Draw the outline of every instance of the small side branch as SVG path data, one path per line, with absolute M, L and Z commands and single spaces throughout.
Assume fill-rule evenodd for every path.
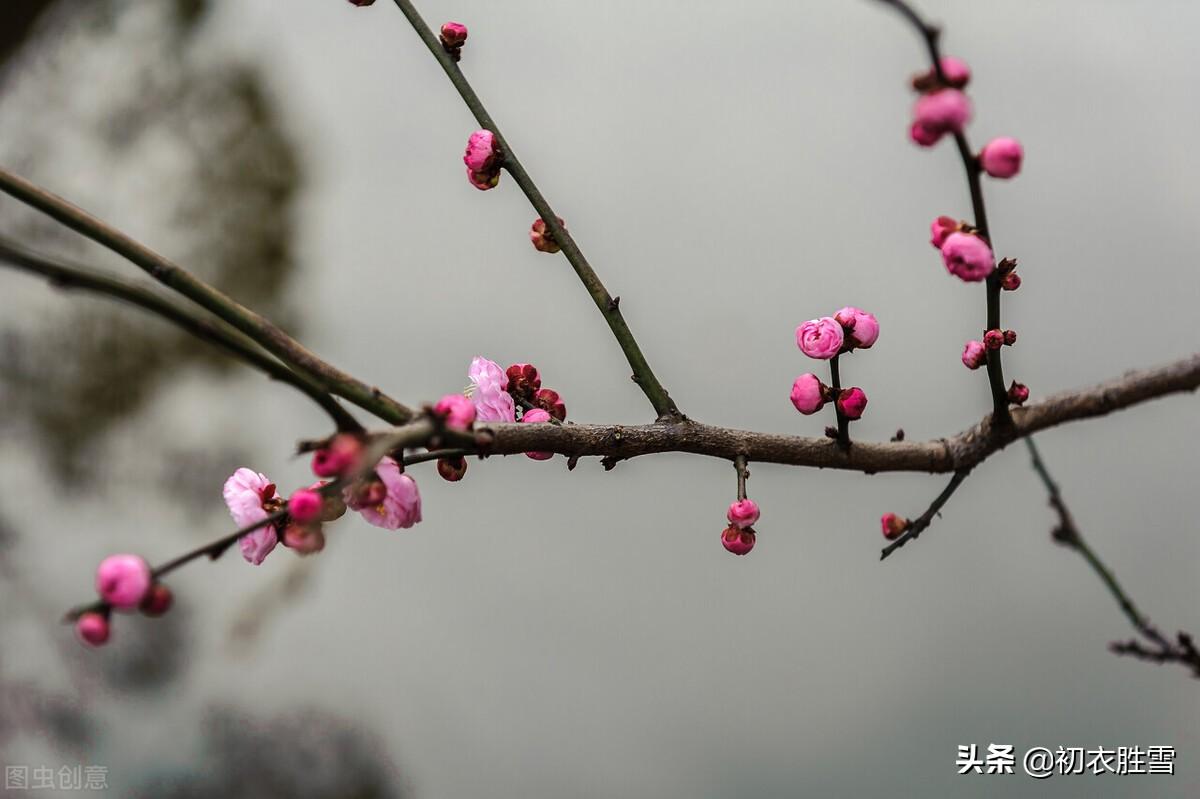
M 910 520 L 906 529 L 900 536 L 881 551 L 880 560 L 885 559 L 897 549 L 903 546 L 911 540 L 915 540 L 924 530 L 928 528 L 941 509 L 970 473 L 971 467 L 956 472 L 943 490 L 934 500 L 926 511 L 916 519 Z

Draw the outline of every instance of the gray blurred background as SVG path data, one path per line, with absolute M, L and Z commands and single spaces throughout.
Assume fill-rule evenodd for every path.
M 879 514 L 917 515 L 944 484 L 943 476 L 853 474 L 753 465 L 749 492 L 764 508 L 755 552 L 733 559 L 717 541 L 736 485 L 730 464 L 693 456 L 646 456 L 604 473 L 598 463 L 492 458 L 452 485 L 419 468 L 425 523 L 394 534 L 346 519 L 322 555 L 303 562 L 282 551 L 255 570 L 233 555 L 173 577 L 179 609 L 159 622 L 120 618 L 109 648 L 83 652 L 57 618 L 89 593 L 95 563 L 108 552 L 137 550 L 156 562 L 230 529 L 219 486 L 238 465 L 253 466 L 289 488 L 308 478 L 307 464 L 288 455 L 296 438 L 324 434 L 328 422 L 297 394 L 197 346 L 158 321 L 100 299 L 58 293 L 23 275 L 0 270 L 0 763 L 107 765 L 112 796 L 512 797 L 1059 796 L 1196 796 L 1200 791 L 1200 691 L 1183 670 L 1118 659 L 1104 649 L 1131 629 L 1082 558 L 1049 542 L 1053 516 L 1020 446 L 979 467 L 922 540 L 880 564 Z M 844 370 L 871 398 L 858 437 L 923 439 L 958 432 L 988 410 L 986 381 L 957 362 L 963 341 L 981 332 L 983 291 L 948 278 L 926 238 L 935 215 L 970 216 L 969 197 L 951 144 L 925 152 L 908 143 L 909 75 L 926 67 L 921 43 L 897 15 L 870 0 L 739 4 L 427 1 L 419 4 L 431 25 L 454 18 L 471 28 L 463 68 L 613 293 L 661 378 L 689 416 L 731 426 L 817 435 L 829 419 L 800 417 L 786 400 L 792 378 L 811 367 L 793 344 L 796 324 L 851 303 L 878 314 L 883 336 Z M 460 155 L 475 122 L 392 3 L 359 10 L 337 0 L 97 0 L 91 3 L 9 0 L 0 12 L 0 162 L 81 204 L 284 323 L 319 354 L 412 404 L 463 388 L 471 356 L 535 363 L 578 421 L 643 423 L 651 414 L 615 343 L 564 259 L 534 252 L 526 236 L 534 214 L 509 177 L 487 194 L 467 185 Z M 1005 297 L 1005 322 L 1021 335 L 1005 366 L 1038 397 L 1196 351 L 1194 219 L 1200 204 L 1195 3 L 957 3 L 926 0 L 920 7 L 947 26 L 944 47 L 974 68 L 972 141 L 1016 135 L 1028 150 L 1024 175 L 985 186 L 998 254 L 1020 257 L 1023 288 Z M 1166 630 L 1199 629 L 1195 398 L 1186 395 L 1038 436 L 1083 530 L 1146 612 Z M 1177 776 L 955 776 L 956 745 L 1176 746 Z M 135 276 L 138 270 L 0 197 L 0 230 L 38 248 Z

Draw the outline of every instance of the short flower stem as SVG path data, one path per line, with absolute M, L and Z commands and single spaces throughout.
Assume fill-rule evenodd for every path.
M 523 166 L 454 59 L 448 54 L 438 38 L 425 22 L 410 0 L 393 0 L 422 41 L 437 60 L 480 126 L 495 135 L 504 159 L 503 166 L 513 178 L 544 222 L 611 329 L 633 372 L 632 378 L 649 400 L 661 421 L 677 421 L 684 418 L 654 373 L 624 319 L 619 306 L 619 300 L 609 293 L 569 233 L 559 222 L 559 218 Z
M 747 499 L 747 492 L 746 485 L 749 475 L 746 456 L 739 455 L 734 458 L 734 465 L 737 475 L 737 499 L 740 501 Z
M 835 355 L 830 361 L 831 383 L 835 400 L 834 405 L 837 421 L 837 443 L 844 449 L 848 449 L 850 445 L 849 430 L 849 421 L 845 416 L 836 401 L 841 387 L 839 360 L 840 355 Z

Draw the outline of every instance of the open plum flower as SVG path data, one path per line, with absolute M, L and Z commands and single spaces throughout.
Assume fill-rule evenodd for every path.
M 421 498 L 416 481 L 408 475 L 402 472 L 399 464 L 392 457 L 384 457 L 374 469 L 386 491 L 377 501 L 367 505 L 352 506 L 369 524 L 386 529 L 411 528 L 422 520 Z M 353 502 L 352 488 L 346 488 L 346 504 Z
M 282 499 L 277 492 L 275 484 L 265 475 L 243 467 L 236 470 L 226 481 L 223 488 L 223 497 L 231 515 L 238 527 L 245 527 L 264 520 L 282 505 Z M 278 529 L 274 523 L 265 524 L 239 538 L 240 549 L 245 560 L 254 565 L 260 565 L 279 543 Z

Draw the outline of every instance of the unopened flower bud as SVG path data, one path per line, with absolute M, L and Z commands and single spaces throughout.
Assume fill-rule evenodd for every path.
M 1029 398 L 1029 388 L 1023 384 L 1013 381 L 1008 392 L 1008 398 L 1011 403 L 1020 406 Z
M 495 134 L 491 130 L 482 129 L 471 134 L 465 151 L 464 158 L 470 182 L 482 191 L 492 188 L 498 184 L 501 159 Z
M 362 454 L 363 445 L 359 437 L 348 433 L 339 433 L 333 437 L 327 445 L 315 451 L 313 455 L 312 470 L 319 477 L 339 477 L 357 467 Z
M 80 615 L 76 621 L 75 626 L 76 634 L 82 642 L 90 646 L 97 647 L 106 643 L 109 639 L 111 630 L 108 618 L 99 612 L 89 611 Z
M 325 546 L 326 540 L 323 532 L 319 526 L 313 526 L 297 524 L 290 524 L 285 529 L 283 535 L 283 543 L 299 555 L 307 555 L 322 551 Z
M 451 482 L 456 482 L 464 478 L 467 469 L 467 461 L 465 457 L 460 456 L 452 458 L 440 458 L 437 462 L 437 470 L 440 476 L 445 480 Z
M 538 251 L 549 253 L 557 253 L 562 249 L 555 239 L 552 231 L 548 229 L 543 219 L 539 218 L 533 222 L 530 233 L 530 238 L 533 245 Z M 557 218 L 558 224 L 565 229 L 565 223 L 561 218 Z
M 994 257 L 991 249 L 983 239 L 976 235 L 963 232 L 955 232 L 948 236 L 940 248 L 947 271 L 967 282 L 977 282 L 987 278 L 995 268 Z
M 760 510 L 757 504 L 751 499 L 743 499 L 738 501 L 731 503 L 727 512 L 727 519 L 731 525 L 743 530 L 749 529 L 760 519 Z
M 798 346 L 804 354 L 811 358 L 825 360 L 831 359 L 841 351 L 844 343 L 844 331 L 842 325 L 832 317 L 825 317 L 804 322 L 796 329 L 796 340 Z
M 357 483 L 345 492 L 345 501 L 348 507 L 355 510 L 361 510 L 365 508 L 374 508 L 382 504 L 387 496 L 387 488 L 383 481 L 376 474 Z
M 1010 346 L 1014 345 L 1017 339 L 1017 335 L 1015 331 L 1011 330 L 1005 330 L 1003 333 L 1003 344 Z
M 315 520 L 320 516 L 323 508 L 323 500 L 321 494 L 311 489 L 297 489 L 288 500 L 288 513 L 294 521 L 303 523 Z
M 867 404 L 867 396 L 861 388 L 851 387 L 840 391 L 836 400 L 837 409 L 849 420 L 857 420 L 861 418 Z
M 105 602 L 115 608 L 125 610 L 136 608 L 141 602 L 150 588 L 152 581 L 151 569 L 144 559 L 135 555 L 120 554 L 107 557 L 102 561 L 97 570 L 95 584 L 97 592 Z
M 522 423 L 547 423 L 552 419 L 551 414 L 538 406 L 525 411 L 521 420 Z M 530 458 L 536 460 L 546 460 L 553 457 L 553 452 L 537 451 L 524 453 Z
M 535 406 L 548 412 L 551 416 L 560 421 L 564 421 L 567 414 L 564 403 L 562 402 L 559 394 L 555 390 L 542 388 L 538 390 L 535 395 L 533 402 Z
M 792 403 L 799 412 L 806 415 L 810 415 L 820 410 L 828 399 L 830 390 L 811 372 L 800 376 L 794 381 L 790 396 Z
M 1021 286 L 1021 277 L 1014 271 L 1010 271 L 1001 279 L 1001 289 L 1008 291 L 1015 291 Z
M 459 430 L 466 430 L 470 429 L 476 417 L 476 409 L 471 399 L 461 394 L 450 394 L 442 397 L 434 407 L 434 413 L 443 418 L 445 423 L 448 428 Z
M 852 307 L 844 307 L 834 315 L 835 320 L 842 325 L 844 332 L 844 346 L 851 350 L 856 348 L 863 349 L 869 348 L 878 340 L 879 330 L 879 324 L 875 316 L 860 309 Z
M 948 216 L 940 216 L 932 222 L 930 227 L 931 235 L 930 241 L 933 246 L 940 250 L 949 235 L 960 230 L 962 226 L 962 223 Z
M 983 343 L 972 339 L 965 344 L 962 354 L 962 362 L 968 369 L 975 370 L 979 368 L 986 362 L 986 355 L 987 349 Z
M 970 79 L 971 75 L 970 69 L 966 62 L 954 56 L 941 56 L 940 63 L 942 74 L 946 81 L 951 87 L 960 89 L 966 86 Z
M 541 387 L 541 379 L 537 368 L 531 364 L 525 363 L 521 364 L 514 364 L 508 367 L 505 374 L 508 380 L 507 390 L 515 398 L 531 402 L 534 398 L 536 393 Z
M 448 53 L 455 62 L 460 61 L 462 48 L 468 37 L 468 32 L 466 26 L 456 22 L 447 22 L 440 27 L 440 40 L 444 50 Z
M 744 529 L 731 525 L 723 531 L 721 539 L 723 547 L 733 554 L 741 556 L 750 552 L 755 545 L 756 537 L 754 529 Z
M 915 142 L 923 146 L 930 146 L 935 143 L 946 133 L 960 133 L 971 117 L 972 112 L 970 100 L 960 90 L 953 88 L 948 88 L 921 95 L 916 102 L 913 109 L 913 123 L 909 133 Z
M 983 343 L 988 350 L 998 350 L 1004 345 L 1004 334 L 998 329 L 993 329 L 985 332 L 983 339 Z
M 1023 154 L 1023 147 L 1015 138 L 995 138 L 983 148 L 979 155 L 979 164 L 988 175 L 998 178 L 1010 178 L 1019 173 L 1022 164 Z
M 499 170 L 477 172 L 468 168 L 467 171 L 468 180 L 473 186 L 482 191 L 490 190 L 498 185 L 500 174 Z
M 898 537 L 907 529 L 909 524 L 908 520 L 895 514 L 890 512 L 884 514 L 881 518 L 881 526 L 883 535 L 885 539 L 892 540 Z
M 172 607 L 174 598 L 173 593 L 168 587 L 161 583 L 156 582 L 151 587 L 139 606 L 140 612 L 149 617 L 158 617 L 163 615 Z

